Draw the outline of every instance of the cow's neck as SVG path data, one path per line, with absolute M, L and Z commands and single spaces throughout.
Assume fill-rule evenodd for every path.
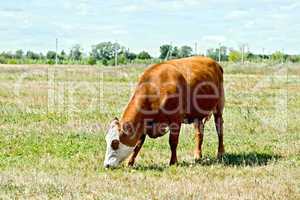
M 133 96 L 129 103 L 126 107 L 120 120 L 121 128 L 120 138 L 120 142 L 128 146 L 135 146 L 137 142 L 140 138 L 143 132 L 144 125 L 143 123 L 144 115 L 141 109 L 145 109 L 140 106 L 144 105 L 143 100 L 142 99 L 137 97 L 138 96 Z M 131 126 L 130 132 L 124 132 L 122 129 L 126 123 L 131 125 L 129 126 Z

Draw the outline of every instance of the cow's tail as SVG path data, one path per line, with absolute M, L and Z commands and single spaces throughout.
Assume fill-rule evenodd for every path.
M 224 70 L 223 70 L 222 66 L 219 65 L 220 71 L 221 69 L 222 74 L 224 74 Z
M 219 88 L 219 101 L 216 107 L 215 113 L 217 113 L 221 114 L 223 112 L 225 100 L 224 87 L 223 79 L 224 71 L 221 65 L 219 63 L 217 64 L 220 70 L 219 77 L 220 75 Z

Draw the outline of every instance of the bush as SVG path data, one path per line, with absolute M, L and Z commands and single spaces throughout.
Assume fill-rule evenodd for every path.
M 290 57 L 290 61 L 294 63 L 296 63 L 300 62 L 300 56 L 299 56 L 294 55 Z
M 47 60 L 47 64 L 52 65 L 56 64 L 55 63 L 55 61 L 50 59 L 51 60 Z
M 115 64 L 115 59 L 110 59 L 107 63 L 107 65 L 112 66 L 116 65 Z
M 0 57 L 0 64 L 7 64 L 7 60 L 3 57 Z
M 96 58 L 92 56 L 91 55 L 88 59 L 87 63 L 90 65 L 95 65 L 97 62 Z
M 17 64 L 17 60 L 13 59 L 10 59 L 8 62 L 8 64 Z
M 127 59 L 125 55 L 124 54 L 120 54 L 122 55 L 119 55 L 118 60 L 118 64 L 124 64 L 122 65 L 127 64 Z
M 271 55 L 272 59 L 272 60 L 279 61 L 283 60 L 284 58 L 284 54 L 282 53 L 283 52 L 277 51 L 275 52 Z
M 232 50 L 229 54 L 229 58 L 228 56 L 229 61 L 234 62 L 241 61 L 242 56 L 240 52 Z
M 106 66 L 109 64 L 107 59 L 102 59 L 102 63 L 105 67 Z

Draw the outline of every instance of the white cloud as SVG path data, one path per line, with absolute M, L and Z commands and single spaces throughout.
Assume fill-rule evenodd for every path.
M 122 12 L 130 12 L 128 13 L 137 12 L 144 11 L 145 9 L 145 7 L 141 5 L 136 4 L 132 4 L 130 5 L 126 5 L 121 7 L 120 10 Z
M 92 5 L 87 1 L 89 0 L 80 0 L 78 4 L 77 5 L 78 14 L 80 15 L 84 15 L 83 16 L 88 14 L 90 9 L 90 5 Z
M 0 28 L 2 29 L 6 29 L 14 27 L 18 24 L 18 28 L 27 28 L 31 26 L 33 17 L 30 13 L 25 12 L 25 10 L 16 8 L 6 8 L 4 9 L 0 9 L 0 15 L 1 21 Z M 16 29 L 15 27 L 14 29 Z
M 204 36 L 203 35 L 202 40 L 209 43 L 217 43 L 215 44 L 219 43 L 223 43 L 227 41 L 226 37 L 221 35 L 211 35 L 207 36 Z
M 295 10 L 299 8 L 300 8 L 300 2 L 293 2 L 293 3 L 285 5 L 280 6 L 280 9 L 284 11 L 290 11 Z
M 59 22 L 55 22 L 51 24 L 55 26 L 58 28 L 58 32 L 67 32 L 71 34 L 74 33 L 91 33 L 103 35 L 104 34 L 108 34 L 113 33 L 111 34 L 119 35 L 128 33 L 127 29 L 125 29 L 125 27 L 117 25 L 105 25 L 83 24 L 85 25 L 80 24 L 72 25 Z
M 81 16 L 85 16 L 92 13 L 93 7 L 95 4 L 96 3 L 90 0 L 64 0 L 63 2 L 62 0 L 62 4 L 67 10 L 71 10 L 74 13 Z
M 150 0 L 141 0 L 137 2 L 130 2 L 123 1 L 118 4 L 116 4 L 116 10 L 120 10 L 122 12 L 126 12 L 131 13 L 145 11 L 170 11 L 168 12 L 175 11 L 179 11 L 190 8 L 194 8 L 196 6 L 204 6 L 208 4 L 208 1 L 204 0 Z
M 250 20 L 246 22 L 245 23 L 244 27 L 250 29 L 250 28 L 254 28 L 256 24 L 257 23 L 253 20 Z
M 105 1 L 93 0 L 35 1 L 24 2 L 15 0 L 9 0 L 8 6 L 15 5 L 11 7 L 6 7 L 4 1 L 0 9 L 0 35 L 3 41 L 2 48 L 20 47 L 45 49 L 53 47 L 52 39 L 56 37 L 66 41 L 65 46 L 71 45 L 75 42 L 87 47 L 96 42 L 117 39 L 120 43 L 124 43 L 130 48 L 135 48 L 137 52 L 141 50 L 158 51 L 160 45 L 167 40 L 176 43 L 193 45 L 195 41 L 199 41 L 199 47 L 206 48 L 216 47 L 220 43 L 229 46 L 236 47 L 239 42 L 248 42 L 254 50 L 257 46 L 260 50 L 263 44 L 265 48 L 276 49 L 284 47 L 295 51 L 299 50 L 299 36 L 300 27 L 298 22 L 300 6 L 299 0 L 258 0 L 248 1 L 228 0 L 224 1 L 212 0 L 118 0 Z
M 111 31 L 112 34 L 117 35 L 124 35 L 128 34 L 128 30 L 122 29 L 115 29 Z
M 249 12 L 245 10 L 234 10 L 230 12 L 225 16 L 226 21 L 227 20 L 230 20 L 239 19 L 249 16 Z

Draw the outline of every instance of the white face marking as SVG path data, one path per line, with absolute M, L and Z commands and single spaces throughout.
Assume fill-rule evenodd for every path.
M 127 146 L 121 143 L 119 139 L 119 134 L 118 127 L 116 123 L 118 121 L 114 120 L 110 125 L 106 136 L 106 140 L 107 146 L 105 158 L 104 163 L 104 167 L 116 167 L 132 153 L 134 148 L 132 147 Z M 118 149 L 114 150 L 111 145 L 113 140 L 117 140 L 119 141 L 119 145 Z

